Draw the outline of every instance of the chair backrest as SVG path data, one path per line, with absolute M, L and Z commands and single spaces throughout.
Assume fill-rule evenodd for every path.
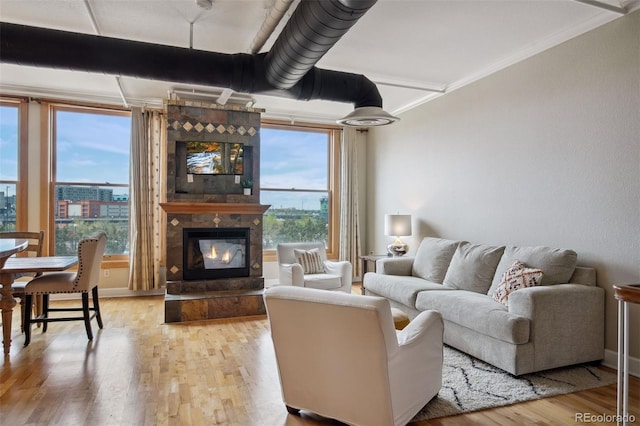
M 23 251 L 15 255 L 19 257 L 24 256 L 38 257 L 42 256 L 44 240 L 44 231 L 35 232 L 21 231 L 14 231 L 10 232 L 0 232 L 0 238 L 7 239 L 23 239 L 28 240 L 28 247 Z
M 291 264 L 297 262 L 294 250 L 307 250 L 318 249 L 322 261 L 327 261 L 326 249 L 323 242 L 298 242 L 294 243 L 281 243 L 276 246 L 277 259 L 279 264 Z
M 389 361 L 399 349 L 388 300 L 383 298 L 325 291 L 316 289 L 288 286 L 275 286 L 266 290 L 264 296 L 285 404 L 295 407 L 313 407 L 313 412 L 334 414 L 355 409 L 351 404 L 354 395 L 365 395 L 371 407 L 386 407 L 387 416 L 391 413 L 391 396 L 389 376 Z M 393 415 L 385 421 L 374 422 L 380 424 L 393 424 Z
M 100 267 L 105 248 L 107 237 L 106 233 L 102 231 L 98 231 L 87 237 L 81 240 L 78 245 L 78 269 L 74 284 L 73 291 L 90 291 L 93 287 L 97 285 L 100 277 Z

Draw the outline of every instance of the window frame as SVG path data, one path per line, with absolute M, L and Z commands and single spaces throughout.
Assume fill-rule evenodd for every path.
M 285 130 L 327 133 L 328 137 L 328 147 L 327 151 L 328 159 L 328 168 L 327 173 L 328 189 L 327 187 L 329 205 L 328 214 L 327 257 L 334 260 L 338 258 L 339 254 L 339 236 L 340 186 L 339 180 L 340 158 L 340 143 L 342 131 L 340 127 L 333 125 L 309 123 L 290 123 L 278 120 L 263 119 L 261 122 L 261 128 L 279 129 Z M 267 250 L 263 249 L 263 262 L 277 262 L 277 255 L 275 249 Z M 266 188 L 261 185 L 260 190 L 288 191 L 281 188 Z M 297 190 L 287 190 L 293 192 Z
M 48 173 L 44 173 L 40 176 L 44 182 L 40 185 L 46 192 L 47 208 L 40 209 L 45 218 L 41 218 L 41 223 L 46 223 L 50 234 L 55 230 L 55 213 L 57 209 L 55 202 L 55 189 L 59 182 L 56 180 L 57 146 L 57 140 L 56 125 L 57 121 L 56 112 L 61 111 L 83 113 L 93 113 L 107 115 L 127 116 L 131 117 L 132 113 L 129 109 L 114 107 L 116 106 L 98 105 L 72 104 L 61 102 L 52 102 L 42 104 L 42 111 L 47 117 L 42 121 L 45 128 L 42 134 L 49 137 L 43 137 L 42 158 L 48 159 Z M 104 268 L 127 268 L 129 264 L 129 256 L 125 254 L 104 254 L 102 263 Z M 122 184 L 116 184 L 93 182 L 94 186 L 105 187 L 122 187 Z M 48 242 L 49 253 L 55 253 L 55 238 L 51 237 Z M 87 185 L 87 183 L 61 182 L 65 184 Z
M 18 154 L 18 170 L 17 181 L 2 181 L 2 183 L 14 183 L 16 191 L 16 221 L 15 225 L 17 231 L 24 231 L 28 230 L 28 190 L 29 186 L 28 159 L 28 116 L 29 106 L 26 98 L 20 97 L 3 97 L 0 97 L 0 106 L 8 106 L 17 108 L 18 120 L 17 126 L 18 132 L 17 150 Z

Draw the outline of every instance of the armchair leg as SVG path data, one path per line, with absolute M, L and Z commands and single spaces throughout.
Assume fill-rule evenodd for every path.
M 90 320 L 91 320 L 89 305 L 88 295 L 87 291 L 82 294 L 82 307 L 85 326 L 86 331 L 88 339 L 92 341 L 93 337 Z
M 295 415 L 299 415 L 300 411 L 299 409 L 291 407 L 287 405 L 286 404 L 286 408 L 289 413 Z
M 28 346 L 30 342 L 31 332 L 31 319 L 32 309 L 25 309 L 23 313 L 23 330 L 25 335 L 25 339 L 24 346 Z M 32 295 L 26 294 L 24 300 L 25 298 L 25 304 L 29 307 L 32 302 Z
M 96 315 L 96 319 L 99 327 L 101 329 L 103 328 L 103 324 L 100 311 L 99 302 L 98 291 L 98 287 L 94 286 L 92 290 L 92 297 L 95 315 Z
M 42 315 L 44 319 L 48 319 L 49 305 L 49 296 L 48 294 L 44 294 L 43 296 L 42 294 Z M 42 327 L 42 331 L 44 334 L 47 330 L 48 326 L 48 322 L 44 320 Z
M 43 297 L 42 295 L 35 295 L 34 302 L 34 316 L 37 317 L 41 315 L 42 315 Z M 36 325 L 39 329 L 42 325 L 39 321 Z

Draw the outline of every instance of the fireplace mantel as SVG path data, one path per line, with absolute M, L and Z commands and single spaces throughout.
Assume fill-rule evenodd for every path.
M 264 205 L 252 203 L 223 203 L 189 202 L 165 202 L 167 203 L 160 203 L 160 205 L 166 213 L 181 214 L 213 214 L 217 213 L 222 214 L 264 214 L 265 211 L 269 209 L 270 205 Z

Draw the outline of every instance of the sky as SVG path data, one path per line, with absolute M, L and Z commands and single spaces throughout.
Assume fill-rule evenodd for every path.
M 18 115 L 17 108 L 0 106 L 0 180 L 17 180 L 17 125 Z
M 57 140 L 57 181 L 78 182 L 103 182 L 128 184 L 129 174 L 130 117 L 115 115 L 99 115 L 81 112 L 58 111 L 56 132 Z M 287 207 L 316 210 L 320 208 L 319 199 L 327 193 L 289 193 L 264 191 L 264 188 L 326 190 L 328 186 L 328 146 L 326 133 L 307 131 L 296 131 L 266 128 L 261 128 L 261 204 L 270 204 L 276 208 Z M 0 106 L 0 180 L 17 180 L 17 108 Z M 115 188 L 114 193 L 126 193 L 126 189 Z
M 295 189 L 327 189 L 328 163 L 327 133 L 294 131 L 262 128 L 261 133 L 261 204 L 271 204 L 274 208 L 289 207 L 316 210 L 320 209 L 320 199 L 327 193 L 286 193 L 265 191 L 264 188 Z
M 56 124 L 57 153 L 56 162 L 57 182 L 103 182 L 129 184 L 129 169 L 131 118 L 127 116 L 95 114 L 64 111 L 57 111 Z

